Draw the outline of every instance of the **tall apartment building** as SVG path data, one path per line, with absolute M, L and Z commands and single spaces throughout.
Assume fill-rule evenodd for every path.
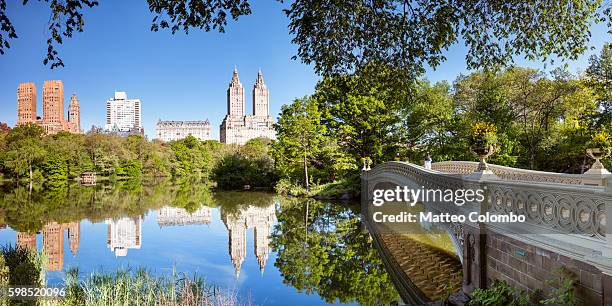
M 21 125 L 31 123 L 36 123 L 37 117 L 36 91 L 36 87 L 34 83 L 30 82 L 28 83 L 19 83 L 17 93 L 17 125 Z
M 62 131 L 80 133 L 80 106 L 75 94 L 71 99 L 69 110 L 69 120 L 64 120 L 64 89 L 62 81 L 58 80 L 48 80 L 43 83 L 42 102 L 43 114 L 42 119 L 38 119 L 36 113 L 36 88 L 34 83 L 20 83 L 17 92 L 17 112 L 18 116 L 17 121 L 17 125 L 32 123 L 40 124 L 47 134 L 52 134 Z
M 64 90 L 62 81 L 58 80 L 48 80 L 43 83 L 42 104 L 43 108 L 42 125 L 47 134 L 53 134 L 62 131 L 70 131 L 71 129 L 70 124 L 64 120 Z
M 128 133 L 133 132 L 142 133 L 141 116 L 141 101 L 138 99 L 128 99 L 126 92 L 115 92 L 114 97 L 108 100 L 106 106 L 106 122 L 105 129 L 110 132 Z
M 262 72 L 259 71 L 252 93 L 253 99 L 253 115 L 245 115 L 245 102 L 244 89 L 239 79 L 237 69 L 234 69 L 233 75 L 227 91 L 227 113 L 220 127 L 220 139 L 223 143 L 244 145 L 249 140 L 254 138 L 263 137 L 271 139 L 275 139 L 275 131 L 273 127 L 273 121 L 269 114 L 269 92 L 267 87 L 264 82 Z
M 75 131 L 76 132 L 80 133 L 81 131 L 80 120 L 80 104 L 78 99 L 76 95 L 74 93 L 71 97 L 68 110 L 68 121 L 72 124 Z
M 201 140 L 211 140 L 211 126 L 208 120 L 200 121 L 165 121 L 159 120 L 156 125 L 156 138 L 165 141 L 169 141 L 182 139 L 190 135 Z

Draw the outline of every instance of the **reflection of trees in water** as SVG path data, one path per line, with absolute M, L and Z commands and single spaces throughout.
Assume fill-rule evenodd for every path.
M 253 192 L 225 191 L 214 194 L 214 203 L 219 206 L 222 214 L 226 214 L 237 213 L 241 209 L 245 209 L 249 206 L 262 207 L 266 207 L 272 205 L 275 199 L 274 195 L 270 193 L 260 192 Z
M 3 223 L 20 232 L 34 232 L 42 229 L 44 225 L 50 222 L 67 223 L 88 219 L 94 222 L 99 222 L 109 218 L 115 218 L 127 216 L 132 217 L 142 216 L 149 210 L 169 205 L 184 208 L 188 211 L 195 211 L 202 205 L 214 202 L 208 185 L 200 183 L 174 184 L 169 181 L 152 182 L 130 181 L 120 181 L 114 184 L 99 184 L 95 186 L 81 186 L 77 184 L 61 184 L 53 186 L 36 186 L 30 190 L 29 186 L 0 185 L 0 207 L 3 211 L 4 219 Z
M 279 269 L 284 278 L 284 282 L 294 287 L 300 292 L 317 293 L 328 302 L 339 301 L 343 303 L 356 302 L 363 305 L 384 305 L 400 299 L 368 234 L 360 231 L 360 219 L 357 212 L 342 204 L 328 204 L 318 201 L 280 198 L 280 212 L 272 237 L 271 245 L 273 250 L 278 252 L 275 264 Z

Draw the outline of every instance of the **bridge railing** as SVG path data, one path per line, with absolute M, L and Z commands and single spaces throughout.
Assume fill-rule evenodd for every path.
M 569 184 L 582 184 L 583 176 L 579 174 L 568 174 L 529 170 L 489 164 L 489 168 L 500 178 L 507 180 L 527 181 Z M 477 171 L 479 163 L 477 162 L 465 161 L 445 161 L 443 162 L 437 162 L 432 164 L 432 169 L 442 172 L 457 174 L 469 174 Z
M 373 191 L 378 183 L 389 182 L 399 185 L 421 186 L 427 189 L 486 189 L 486 199 L 481 203 L 467 203 L 463 209 L 472 211 L 476 210 L 481 213 L 525 215 L 525 222 L 508 224 L 486 223 L 486 227 L 494 231 L 530 243 L 536 243 L 562 254 L 581 259 L 587 258 L 602 269 L 612 272 L 612 234 L 605 230 L 607 215 L 612 215 L 612 195 L 611 176 L 603 179 L 605 186 L 596 186 L 582 185 L 582 175 L 551 173 L 518 169 L 493 165 L 489 166 L 497 178 L 474 179 L 472 175 L 477 169 L 478 163 L 466 162 L 448 162 L 434 163 L 431 170 L 406 162 L 388 162 L 376 166 L 370 171 L 364 172 L 362 176 L 362 190 L 370 200 Z M 456 209 L 447 205 L 437 207 L 441 209 Z

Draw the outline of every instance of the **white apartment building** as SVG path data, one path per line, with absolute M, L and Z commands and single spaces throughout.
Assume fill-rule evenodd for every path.
M 138 99 L 128 99 L 126 92 L 115 92 L 114 97 L 108 100 L 106 104 L 106 108 L 107 112 L 105 130 L 112 132 L 128 132 L 142 129 L 141 116 L 141 101 Z
M 182 139 L 190 135 L 200 140 L 211 140 L 211 126 L 209 120 L 199 121 L 165 121 L 159 120 L 156 125 L 156 138 L 165 141 L 170 141 Z

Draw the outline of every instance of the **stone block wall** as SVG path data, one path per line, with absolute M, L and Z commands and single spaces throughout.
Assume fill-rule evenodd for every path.
M 600 305 L 610 303 L 612 301 L 604 301 L 604 293 L 605 283 L 609 283 L 612 290 L 612 278 L 603 274 L 593 266 L 547 250 L 495 233 L 488 232 L 486 236 L 486 276 L 488 285 L 492 284 L 494 280 L 504 280 L 512 287 L 530 292 L 540 288 L 546 297 L 553 289 L 547 281 L 554 278 L 556 270 L 563 267 L 575 274 L 578 282 L 575 293 L 577 298 L 585 305 Z

